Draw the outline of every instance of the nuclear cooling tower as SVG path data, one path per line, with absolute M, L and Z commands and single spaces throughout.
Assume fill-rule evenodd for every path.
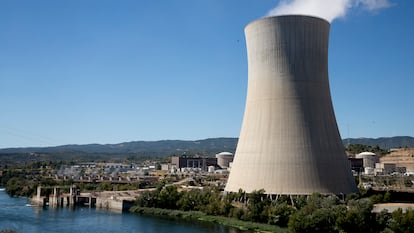
M 357 190 L 338 130 L 331 100 L 328 76 L 328 45 L 330 24 L 322 19 L 308 16 L 291 15 L 264 18 L 253 22 L 245 27 L 248 62 L 248 86 L 244 117 L 237 149 L 225 191 L 237 192 L 240 188 L 248 193 L 263 188 L 267 194 L 307 195 L 316 192 L 327 194 L 347 194 Z

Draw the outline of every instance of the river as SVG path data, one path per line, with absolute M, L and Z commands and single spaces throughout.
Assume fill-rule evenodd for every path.
M 86 207 L 73 209 L 69 208 L 59 208 L 57 209 L 45 207 L 45 208 L 30 206 L 27 198 L 10 198 L 3 189 L 0 189 L 0 230 L 9 229 L 15 230 L 19 233 L 80 233 L 84 232 L 93 233 L 161 233 L 165 232 L 172 233 L 190 232 L 193 233 L 234 233 L 239 231 L 216 224 L 196 222 L 192 222 L 181 220 L 174 220 L 136 215 L 128 213 L 119 213 L 91 208 Z

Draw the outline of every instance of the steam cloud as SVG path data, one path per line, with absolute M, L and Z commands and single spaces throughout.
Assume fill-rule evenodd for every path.
M 344 17 L 349 9 L 354 8 L 361 8 L 368 11 L 374 11 L 391 6 L 391 3 L 387 0 L 281 0 L 276 8 L 272 9 L 266 16 L 289 15 L 296 14 L 303 15 L 307 15 L 319 17 L 323 18 L 331 22 L 337 18 Z

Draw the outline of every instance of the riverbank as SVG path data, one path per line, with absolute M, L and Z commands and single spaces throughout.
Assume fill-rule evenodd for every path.
M 194 220 L 205 222 L 217 223 L 229 227 L 236 228 L 243 231 L 266 232 L 284 233 L 288 232 L 287 228 L 281 228 L 277 226 L 272 225 L 253 222 L 249 222 L 227 217 L 207 215 L 204 213 L 197 211 L 188 211 L 174 210 L 155 208 L 151 208 L 134 206 L 130 210 L 131 213 L 139 214 L 144 215 L 157 216 L 171 218 L 175 218 L 193 221 Z

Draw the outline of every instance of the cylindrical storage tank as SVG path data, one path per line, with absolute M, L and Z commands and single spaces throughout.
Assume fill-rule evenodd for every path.
M 217 162 L 217 164 L 222 168 L 228 168 L 231 161 L 232 162 L 234 158 L 234 155 L 232 153 L 228 152 L 222 152 L 218 154 L 216 154 Z
M 363 159 L 363 164 L 364 168 L 375 168 L 375 164 L 380 161 L 379 160 L 375 153 L 369 152 L 363 152 L 358 154 L 354 157 L 358 158 Z
M 326 194 L 345 194 L 358 191 L 357 190 L 338 130 L 331 100 L 328 77 L 328 45 L 330 24 L 322 19 L 308 16 L 291 15 L 258 19 L 245 27 L 248 61 L 248 86 L 244 116 L 240 135 L 231 171 L 225 191 L 237 192 L 240 188 L 247 192 L 264 189 L 267 194 L 309 195 L 315 192 Z
M 365 167 L 364 170 L 365 175 L 373 175 L 374 173 L 374 168 L 372 167 Z

